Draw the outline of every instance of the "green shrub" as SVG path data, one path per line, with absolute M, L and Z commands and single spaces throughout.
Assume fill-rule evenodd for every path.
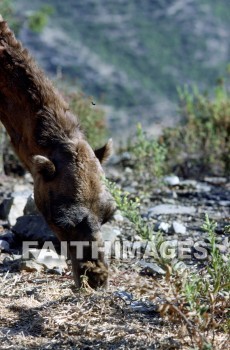
M 106 179 L 106 184 L 116 203 L 117 209 L 119 209 L 122 213 L 132 224 L 134 228 L 138 235 L 140 235 L 143 239 L 147 239 L 150 240 L 152 236 L 153 231 L 153 227 L 149 226 L 143 219 L 140 214 L 139 208 L 140 206 L 140 201 L 139 197 L 131 198 L 131 194 L 129 192 L 125 192 L 121 189 L 114 183 L 107 180 Z
M 136 136 L 129 145 L 128 148 L 132 155 L 133 155 L 134 161 L 133 165 L 135 170 L 141 174 L 142 178 L 144 175 L 145 181 L 148 177 L 150 179 L 153 177 L 159 178 L 164 174 L 166 165 L 165 161 L 167 152 L 165 145 L 157 140 L 148 135 L 142 128 L 140 122 L 137 126 Z
M 229 93 L 222 83 L 216 88 L 214 98 L 210 98 L 208 95 L 200 94 L 196 87 L 191 93 L 186 87 L 184 90 L 179 90 L 179 94 L 181 102 L 180 110 L 184 121 L 183 125 L 173 128 L 165 129 L 162 140 L 166 144 L 168 151 L 167 161 L 171 169 L 186 177 L 206 174 L 215 175 L 226 175 L 230 173 L 230 104 Z
M 42 31 L 45 26 L 46 26 L 48 22 L 49 16 L 53 14 L 54 10 L 54 9 L 52 6 L 48 5 L 43 5 L 39 10 L 34 12 L 29 16 L 28 21 L 28 25 L 31 30 L 38 33 Z
M 206 267 L 199 272 L 188 274 L 185 278 L 182 293 L 185 297 L 188 304 L 187 305 L 189 311 L 194 319 L 195 322 L 199 323 L 201 328 L 206 329 L 213 327 L 213 331 L 216 328 L 220 328 L 229 333 L 230 329 L 229 316 L 229 310 L 230 274 L 229 253 L 226 253 L 225 257 L 219 252 L 215 231 L 217 224 L 214 222 L 210 221 L 208 215 L 206 215 L 205 223 L 203 225 L 203 229 L 208 233 L 210 246 L 210 261 L 207 267 Z M 217 321 L 221 318 L 221 323 Z
M 7 20 L 11 28 L 17 33 L 20 27 L 20 24 L 16 16 L 15 15 L 14 6 L 13 8 L 12 0 L 1 0 L 0 3 L 0 13 L 5 21 L 6 20 Z

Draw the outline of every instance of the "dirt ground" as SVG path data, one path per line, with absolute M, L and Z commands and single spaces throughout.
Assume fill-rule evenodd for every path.
M 12 349 L 16 350 L 29 349 L 146 349 L 193 349 L 192 338 L 188 336 L 188 329 L 183 323 L 170 320 L 170 314 L 158 311 L 165 308 L 169 299 L 173 302 L 179 304 L 179 300 L 175 300 L 164 278 L 140 276 L 135 263 L 121 264 L 116 263 L 110 266 L 110 285 L 107 291 L 93 291 L 87 287 L 79 291 L 75 289 L 71 275 L 59 276 L 23 272 L 5 274 L 0 283 L 0 298 L 1 302 L 0 313 L 0 350 Z M 229 349 L 226 336 L 215 334 L 217 349 Z

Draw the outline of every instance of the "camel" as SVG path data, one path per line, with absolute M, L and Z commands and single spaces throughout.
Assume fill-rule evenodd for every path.
M 106 145 L 95 151 L 91 148 L 86 139 L 76 116 L 71 112 L 67 103 L 36 63 L 29 53 L 16 38 L 0 14 L 0 119 L 8 133 L 15 151 L 24 165 L 32 175 L 34 182 L 34 195 L 36 206 L 60 241 L 66 241 L 68 245 L 68 250 L 72 265 L 74 280 L 77 287 L 81 287 L 81 276 L 86 275 L 90 286 L 94 288 L 107 286 L 108 280 L 108 269 L 103 250 L 103 242 L 101 234 L 101 225 L 109 220 L 115 209 L 114 202 L 106 187 L 104 179 L 104 173 L 101 164 L 110 156 L 112 144 L 110 140 Z M 77 255 L 76 248 L 78 242 L 83 242 L 84 248 L 82 258 Z M 98 254 L 92 254 L 92 246 L 99 245 Z

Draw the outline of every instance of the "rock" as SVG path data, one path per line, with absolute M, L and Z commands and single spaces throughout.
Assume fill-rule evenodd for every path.
M 23 215 L 23 211 L 27 201 L 27 197 L 17 196 L 13 198 L 13 203 L 12 203 L 10 211 L 8 215 L 8 220 L 10 225 L 12 226 L 16 224 L 17 218 Z
M 8 221 L 11 226 L 15 225 L 17 218 L 23 215 L 23 211 L 25 206 L 27 202 L 27 198 L 31 195 L 31 191 L 30 186 L 21 184 L 20 183 L 15 185 L 14 184 L 13 192 L 8 195 L 8 196 L 3 202 L 0 207 L 0 217 L 5 220 L 9 220 Z
M 142 267 L 144 268 L 141 271 L 142 274 L 149 275 L 154 275 L 159 274 L 157 275 L 162 275 L 166 274 L 166 271 L 161 268 L 158 264 L 154 263 L 150 263 L 143 261 L 141 261 L 137 264 Z
M 143 238 L 140 236 L 136 234 L 133 238 L 135 242 L 136 241 L 140 241 L 138 242 L 143 241 Z
M 15 239 L 15 237 L 14 233 L 11 232 L 11 231 L 7 231 L 2 234 L 0 234 L 0 239 L 1 239 L 7 242 L 10 246 L 14 243 Z
M 128 192 L 130 194 L 136 194 L 136 189 L 132 186 L 125 186 L 123 189 L 124 192 Z
M 169 223 L 161 222 L 159 224 L 158 222 L 155 226 L 155 230 L 158 231 L 163 231 L 164 233 L 168 233 L 170 226 L 170 224 Z
M 217 203 L 221 206 L 227 207 L 230 207 L 230 200 L 222 200 Z
M 128 175 L 128 174 L 132 174 L 133 172 L 133 170 L 129 167 L 125 167 L 124 172 L 124 173 Z
M 25 176 L 24 174 L 24 179 L 25 179 L 27 183 L 33 184 L 33 179 L 32 175 L 28 172 L 26 172 Z
M 20 268 L 21 272 L 23 270 L 28 272 L 32 272 L 36 271 L 40 273 L 44 271 L 44 267 L 43 265 L 39 263 L 34 260 L 30 259 L 32 260 L 22 260 L 20 264 Z
M 183 235 L 186 234 L 186 228 L 183 224 L 176 221 L 175 220 L 172 224 L 172 229 L 173 233 L 179 234 Z
M 15 197 L 20 197 L 18 196 L 28 198 L 30 195 L 32 191 L 32 186 L 28 184 L 24 184 L 18 183 L 14 185 L 12 196 Z
M 187 179 L 189 180 L 184 180 L 180 181 L 180 187 L 183 187 L 181 188 L 185 187 L 189 188 L 196 189 L 197 183 L 197 181 L 195 180 L 191 180 Z
M 46 273 L 58 275 L 63 275 L 64 273 L 63 269 L 60 267 L 55 267 L 51 269 L 47 269 L 46 272 Z
M 117 291 L 114 293 L 115 297 L 119 297 L 118 298 L 123 300 L 124 301 L 123 305 L 125 305 L 129 309 L 135 312 L 145 313 L 150 314 L 155 314 L 159 312 L 159 309 L 157 305 L 155 305 L 151 302 L 139 300 L 134 300 L 132 294 L 122 290 L 121 291 Z
M 188 267 L 185 263 L 181 261 L 177 261 L 173 266 L 173 269 L 174 271 L 183 272 L 188 269 Z
M 196 212 L 196 208 L 192 206 L 171 205 L 169 205 L 171 204 L 162 204 L 158 205 L 149 209 L 148 212 L 148 217 L 151 217 L 155 215 L 177 215 L 175 214 L 184 215 L 194 215 Z
M 115 216 L 114 214 L 113 219 L 117 222 L 123 222 L 124 220 L 124 218 L 120 211 L 116 211 Z
M 14 233 L 21 237 L 21 239 L 29 241 L 40 241 L 38 242 L 51 241 L 57 243 L 59 242 L 55 235 L 54 234 L 48 226 L 44 219 L 41 215 L 25 215 L 18 218 L 16 223 L 12 229 Z
M 57 269 L 62 270 L 62 271 L 67 269 L 66 257 L 62 255 L 58 255 L 55 249 L 51 251 L 45 248 L 41 248 L 43 249 L 32 249 L 27 252 L 27 255 L 34 260 L 43 265 L 45 270 L 50 270 Z M 51 247 L 51 249 L 53 248 L 55 247 Z
M 126 161 L 130 161 L 132 158 L 132 157 L 131 153 L 128 152 L 124 152 L 120 154 L 115 154 L 110 157 L 108 163 L 110 165 L 117 165 L 121 163 Z
M 228 180 L 224 177 L 206 177 L 205 176 L 204 181 L 210 184 L 217 185 L 222 185 L 226 183 L 227 181 Z
M 178 176 L 174 175 L 169 175 L 171 176 L 165 176 L 163 179 L 164 183 L 169 186 L 176 186 L 180 184 L 180 181 Z
M 1 250 L 8 251 L 10 250 L 10 246 L 8 242 L 4 240 L 0 240 L 0 252 Z
M 198 182 L 196 187 L 197 191 L 202 192 L 210 192 L 211 190 L 211 186 L 207 184 L 202 182 Z
M 10 214 L 11 207 L 13 203 L 13 197 L 10 195 L 8 195 L 8 197 L 4 199 L 3 200 L 1 204 L 0 205 L 0 219 L 3 220 L 7 220 L 8 218 L 9 212 Z
M 34 195 L 33 193 L 28 197 L 24 210 L 24 215 L 39 215 L 39 212 L 35 204 L 34 199 Z
M 104 224 L 101 229 L 102 236 L 104 241 L 110 241 L 111 243 L 112 244 L 121 233 L 120 229 L 117 227 L 110 224 Z

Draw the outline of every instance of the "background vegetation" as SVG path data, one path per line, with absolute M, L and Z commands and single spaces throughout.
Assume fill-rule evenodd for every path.
M 77 83 L 86 94 L 91 95 L 106 104 L 126 111 L 129 121 L 127 127 L 141 117 L 145 126 L 158 118 L 169 119 L 175 116 L 177 99 L 177 87 L 186 84 L 195 84 L 203 91 L 210 86 L 214 86 L 216 79 L 224 74 L 229 57 L 229 42 L 230 18 L 227 0 L 195 0 L 183 2 L 176 0 L 147 0 L 143 1 L 123 0 L 118 2 L 103 0 L 99 1 L 95 0 L 76 1 L 72 0 L 49 0 L 45 2 L 55 10 L 49 19 L 47 31 L 39 38 L 28 33 L 25 26 L 20 34 L 25 43 L 31 47 L 35 55 L 44 67 L 52 74 L 56 74 L 57 69 L 61 68 L 63 75 L 71 80 L 73 84 Z M 26 0 L 17 1 L 13 0 L 13 4 L 19 16 L 32 11 L 39 12 L 44 4 L 44 0 L 37 0 L 33 2 Z

